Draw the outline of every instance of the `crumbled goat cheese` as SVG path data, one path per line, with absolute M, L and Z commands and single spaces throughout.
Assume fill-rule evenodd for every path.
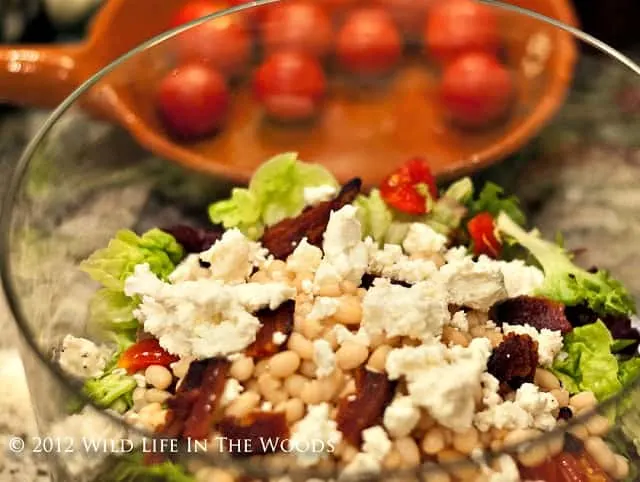
M 359 451 L 355 456 L 342 471 L 338 479 L 338 482 L 351 482 L 355 480 L 368 480 L 368 478 L 374 476 L 381 471 L 381 464 L 377 461 L 373 455 Z
M 336 187 L 329 185 L 319 185 L 321 186 L 305 187 L 303 190 L 303 197 L 305 205 L 309 206 L 313 206 L 320 203 L 333 199 L 336 195 L 338 191 Z
M 438 253 L 443 251 L 448 241 L 447 237 L 437 232 L 427 225 L 423 223 L 412 223 L 409 227 L 408 231 L 402 245 L 405 251 L 411 255 L 415 254 L 434 253 Z
M 487 407 L 494 406 L 502 402 L 502 399 L 498 393 L 499 389 L 499 380 L 489 373 L 486 372 L 481 375 L 482 393 L 483 398 L 482 399 L 483 404 Z
M 402 252 L 402 248 L 398 245 L 390 244 L 386 244 L 381 250 L 368 237 L 366 243 L 369 253 L 369 258 L 367 272 L 375 275 L 411 283 L 415 283 L 432 278 L 438 273 L 438 269 L 433 261 L 425 259 L 411 259 Z
M 132 375 L 132 378 L 136 381 L 137 387 L 141 388 L 145 388 L 147 386 L 146 377 L 141 373 L 137 373 Z
M 409 435 L 419 422 L 420 416 L 419 409 L 413 403 L 411 397 L 407 396 L 399 396 L 394 399 L 390 405 L 385 408 L 383 419 L 383 423 L 388 432 L 393 436 L 397 438 Z
M 272 342 L 276 345 L 281 345 L 286 341 L 287 341 L 288 336 L 284 333 L 277 331 L 273 333 L 272 338 Z
M 298 464 L 303 467 L 309 467 L 315 465 L 322 459 L 327 457 L 329 453 L 333 452 L 342 439 L 342 434 L 337 428 L 337 423 L 329 418 L 330 406 L 326 403 L 322 403 L 317 405 L 309 405 L 307 413 L 304 418 L 297 423 L 290 440 L 290 445 L 293 451 L 296 455 Z M 322 446 L 325 450 L 318 450 L 319 446 L 318 441 L 324 442 Z
M 313 282 L 311 280 L 305 279 L 304 279 L 301 284 L 301 288 L 303 293 L 308 294 L 308 295 L 313 294 L 314 288 Z
M 373 336 L 385 332 L 389 337 L 400 336 L 407 336 L 422 341 L 439 336 L 442 332 L 442 327 L 451 319 L 446 298 L 446 294 L 441 285 L 427 281 L 420 282 L 410 287 L 405 287 L 393 284 L 388 279 L 378 278 L 364 296 L 362 307 L 363 311 L 362 326 L 369 335 Z
M 383 427 L 378 425 L 366 429 L 362 431 L 362 437 L 363 441 L 362 450 L 364 453 L 369 454 L 376 460 L 381 463 L 391 449 L 392 445 L 386 432 Z
M 307 238 L 303 238 L 298 244 L 293 252 L 287 259 L 287 269 L 293 273 L 308 272 L 315 272 L 320 264 L 323 255 L 321 249 L 308 243 Z
M 520 473 L 516 463 L 511 456 L 504 454 L 499 456 L 493 463 L 494 467 L 490 467 L 485 460 L 481 449 L 474 449 L 470 457 L 480 464 L 481 471 L 486 478 L 487 482 L 521 482 Z
M 510 298 L 525 295 L 530 295 L 534 293 L 537 288 L 541 286 L 544 281 L 544 273 L 536 267 L 527 265 L 521 260 L 506 261 L 500 260 L 495 260 L 483 255 L 478 258 L 478 265 L 490 264 L 498 267 L 503 275 L 505 287 Z
M 336 337 L 336 339 L 339 345 L 343 345 L 347 341 L 365 346 L 369 346 L 371 342 L 370 338 L 366 331 L 362 328 L 359 328 L 357 332 L 353 332 L 344 326 L 345 325 L 337 324 L 333 326 L 333 331 Z
M 316 297 L 311 310 L 307 316 L 307 319 L 311 321 L 320 321 L 325 319 L 333 315 L 337 312 L 339 304 L 340 303 L 338 299 L 329 297 Z
M 467 258 L 471 259 L 467 251 L 467 248 L 463 246 L 456 246 L 447 250 L 444 254 L 445 261 L 448 263 L 454 263 L 462 261 Z
M 529 383 L 524 383 L 516 392 L 515 401 L 506 401 L 490 406 L 485 410 L 476 414 L 474 418 L 474 424 L 480 431 L 485 432 L 493 427 L 510 430 L 532 428 L 548 431 L 553 429 L 556 425 L 556 420 L 552 412 L 558 408 L 557 400 L 550 393 L 540 392 L 536 385 Z
M 465 311 L 457 311 L 452 317 L 449 325 L 463 332 L 469 332 L 469 325 L 467 317 Z
M 224 390 L 221 399 L 220 404 L 224 407 L 228 405 L 236 399 L 244 390 L 244 388 L 238 380 L 230 378 L 226 381 Z
M 559 330 L 551 330 L 544 328 L 539 331 L 534 327 L 527 324 L 523 325 L 515 325 L 503 324 L 502 329 L 504 334 L 513 333 L 520 335 L 524 334 L 529 335 L 532 339 L 538 343 L 538 355 L 540 365 L 547 366 L 551 366 L 555 358 L 563 347 L 563 336 Z
M 268 412 L 273 410 L 273 403 L 268 401 L 264 401 L 261 405 L 261 411 L 263 411 Z
M 324 257 L 316 273 L 315 285 L 320 285 L 324 282 L 346 280 L 359 284 L 368 264 L 368 250 L 366 245 L 362 240 L 362 230 L 361 225 L 356 216 L 357 208 L 351 205 L 346 205 L 339 210 L 332 212 L 324 235 L 323 244 Z
M 211 265 L 209 269 L 213 279 L 223 281 L 226 283 L 242 283 L 251 275 L 253 268 L 266 261 L 267 250 L 261 247 L 260 243 L 251 241 L 242 234 L 238 229 L 234 228 L 229 230 L 224 233 L 221 239 L 216 242 L 207 250 L 200 254 L 200 259 L 207 262 Z
M 200 359 L 229 355 L 243 350 L 255 340 L 256 334 L 261 325 L 259 319 L 250 313 L 268 307 L 275 310 L 282 302 L 295 296 L 295 289 L 283 283 L 226 285 L 220 281 L 207 279 L 169 284 L 163 282 L 151 272 L 148 264 L 135 266 L 134 274 L 125 280 L 125 295 L 142 295 L 142 302 L 134 312 L 135 317 L 144 324 L 144 330 L 158 338 L 161 346 L 171 353 L 181 357 L 190 356 Z
M 336 364 L 336 357 L 329 342 L 321 339 L 313 341 L 313 346 L 314 350 L 313 359 L 316 366 L 316 375 L 319 379 L 330 375 L 334 371 Z
M 185 258 L 168 277 L 169 281 L 173 283 L 184 281 L 194 281 L 198 279 L 205 278 L 210 276 L 210 271 L 206 268 L 202 267 L 200 263 L 200 256 L 197 254 L 188 254 Z
M 474 393 L 480 388 L 481 375 L 486 369 L 486 364 L 491 352 L 491 342 L 485 338 L 475 338 L 468 347 L 454 346 L 448 348 L 438 342 L 434 342 L 416 347 L 405 347 L 392 350 L 387 357 L 386 368 L 389 378 L 393 380 L 403 375 L 407 382 L 408 393 L 415 405 L 426 408 L 434 419 L 444 426 L 456 431 L 464 431 L 471 428 L 475 411 Z
M 487 311 L 497 302 L 507 298 L 508 294 L 505 287 L 503 274 L 497 266 L 488 264 L 480 264 L 473 261 L 469 256 L 461 260 L 450 261 L 440 268 L 439 275 L 449 295 L 450 303 L 475 309 Z
M 59 356 L 59 365 L 64 371 L 73 376 L 81 378 L 88 378 L 100 376 L 103 372 L 107 362 L 109 354 L 109 350 L 105 347 L 98 346 L 90 340 L 70 335 L 66 335 L 63 341 Z

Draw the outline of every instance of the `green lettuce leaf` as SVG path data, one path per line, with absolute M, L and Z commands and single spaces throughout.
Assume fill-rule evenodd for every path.
M 214 223 L 222 223 L 227 229 L 236 227 L 255 239 L 261 235 L 263 226 L 272 225 L 286 218 L 297 216 L 304 208 L 304 188 L 325 185 L 338 186 L 337 181 L 329 171 L 322 166 L 299 161 L 296 153 L 285 153 L 269 159 L 254 174 L 247 189 L 238 188 L 232 191 L 231 198 L 213 203 L 209 208 L 209 216 Z
M 360 195 L 356 198 L 354 205 L 358 208 L 357 215 L 362 227 L 363 237 L 371 236 L 379 244 L 383 244 L 385 240 L 385 236 L 393 220 L 393 212 L 386 204 L 382 198 L 378 189 L 372 189 L 368 196 Z
M 504 190 L 499 186 L 491 182 L 487 182 L 479 194 L 477 199 L 470 203 L 470 215 L 473 216 L 482 212 L 488 212 L 495 217 L 502 212 L 506 213 L 513 221 L 520 225 L 526 224 L 526 218 L 520 207 L 519 199 L 514 196 L 504 196 Z
M 450 185 L 438 200 L 434 203 L 433 208 L 426 216 L 425 221 L 429 226 L 437 232 L 446 236 L 458 229 L 468 210 L 466 204 L 473 195 L 474 189 L 472 181 L 469 177 L 465 177 Z
M 143 456 L 139 453 L 116 458 L 113 466 L 101 476 L 99 476 L 96 482 L 195 482 L 194 478 L 187 474 L 186 470 L 178 464 L 168 461 L 158 464 L 148 465 L 144 464 Z
M 164 279 L 172 272 L 183 257 L 184 251 L 173 236 L 158 229 L 152 229 L 140 237 L 130 230 L 122 230 L 117 233 L 115 238 L 110 241 L 107 247 L 96 251 L 86 260 L 80 264 L 80 268 L 87 273 L 95 280 L 102 283 L 104 287 L 114 291 L 123 291 L 125 279 L 132 274 L 136 265 L 143 263 L 148 263 L 152 272 Z
M 85 381 L 83 389 L 86 396 L 92 399 L 95 404 L 102 408 L 108 408 L 119 399 L 125 400 L 129 409 L 133 403 L 130 395 L 137 386 L 136 380 L 132 377 L 114 370 L 99 377 Z
M 621 384 L 625 387 L 630 386 L 640 375 L 640 357 L 635 357 L 628 360 L 620 362 L 619 371 L 619 377 Z
M 90 316 L 90 323 L 101 328 L 113 332 L 118 332 L 136 330 L 139 324 L 133 315 L 133 311 L 139 303 L 139 299 L 126 296 L 123 292 L 102 288 L 95 293 L 90 302 L 89 310 Z

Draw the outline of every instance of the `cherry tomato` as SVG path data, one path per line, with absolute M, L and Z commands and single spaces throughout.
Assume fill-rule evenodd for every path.
M 332 14 L 341 13 L 355 6 L 360 0 L 316 0 L 318 3 L 320 5 Z
M 380 192 L 383 199 L 390 205 L 400 211 L 411 214 L 423 214 L 428 212 L 427 194 L 432 200 L 436 199 L 438 194 L 435 179 L 427 163 L 422 158 L 413 158 L 408 161 L 383 181 L 380 187 Z
M 344 68 L 352 73 L 370 75 L 378 75 L 387 73 L 394 68 L 401 58 L 402 44 L 400 33 L 389 13 L 379 8 L 362 8 L 353 11 L 349 14 L 338 34 L 337 43 L 337 53 L 339 61 Z
M 136 343 L 123 352 L 117 363 L 117 367 L 126 369 L 129 374 L 135 373 L 145 369 L 152 365 L 157 365 L 166 366 L 178 360 L 178 357 L 170 354 L 160 346 L 158 340 L 154 338 L 142 340 Z
M 252 41 L 245 17 L 238 13 L 231 15 L 226 15 L 206 22 L 183 33 L 176 37 L 176 43 L 180 59 L 184 62 L 204 62 L 216 68 L 226 75 L 234 75 L 240 73 L 249 64 L 252 46 Z M 194 4 L 188 4 L 176 13 L 173 23 L 178 24 L 188 21 L 229 8 L 230 4 L 225 1 L 216 0 L 208 2 L 198 2 Z
M 158 92 L 158 103 L 161 116 L 166 126 L 174 135 L 184 138 L 194 138 L 209 134 L 220 128 L 226 117 L 229 105 L 229 95 L 225 79 L 221 74 L 203 64 L 189 64 L 177 68 L 171 72 L 161 81 Z
M 331 19 L 325 11 L 313 1 L 307 0 L 301 0 L 282 3 L 269 10 L 262 23 L 263 41 L 266 51 L 270 53 L 285 49 L 298 49 L 319 57 L 325 56 L 331 49 L 333 33 Z
M 475 215 L 467 224 L 467 229 L 473 242 L 473 250 L 475 255 L 486 255 L 493 258 L 498 258 L 501 251 L 502 244 L 497 238 L 495 232 L 495 224 L 494 219 L 491 214 L 485 212 Z
M 248 25 L 252 25 L 258 20 L 259 20 L 262 13 L 266 6 L 262 6 L 264 7 L 251 8 L 244 10 L 241 14 L 247 21 Z M 250 3 L 251 0 L 228 0 L 230 5 L 235 7 L 243 4 Z
M 438 0 L 428 13 L 424 31 L 424 43 L 428 54 L 442 62 L 449 62 L 461 54 L 474 51 L 496 53 L 499 45 L 499 39 L 496 15 L 491 7 L 482 4 L 474 0 Z
M 443 108 L 453 121 L 466 127 L 479 127 L 494 122 L 504 115 L 510 106 L 514 92 L 513 82 L 510 74 L 496 59 L 489 55 L 478 53 L 471 53 L 460 57 L 445 68 L 441 81 L 440 92 L 440 99 Z
M 424 26 L 428 9 L 434 0 L 379 0 L 380 5 L 388 10 L 403 33 L 413 36 L 415 34 L 421 34 Z
M 269 115 L 280 120 L 291 121 L 306 119 L 313 116 L 318 112 L 326 91 L 326 82 L 325 75 L 319 62 L 314 56 L 298 51 L 282 51 L 270 55 L 258 69 L 255 74 L 253 84 L 254 93 L 256 97 L 262 104 Z

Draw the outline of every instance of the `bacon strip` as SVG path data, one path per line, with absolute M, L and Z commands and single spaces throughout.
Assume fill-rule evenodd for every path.
M 245 355 L 251 357 L 263 358 L 274 354 L 280 351 L 286 345 L 286 341 L 279 345 L 273 342 L 273 335 L 277 332 L 284 334 L 288 338 L 293 329 L 295 302 L 291 300 L 282 304 L 275 310 L 264 309 L 256 312 L 255 316 L 261 321 L 262 325 L 257 333 L 255 341 L 245 350 Z
M 275 452 L 281 443 L 286 444 L 289 436 L 289 429 L 285 414 L 281 412 L 270 412 L 254 411 L 242 418 L 226 417 L 218 423 L 217 427 L 221 434 L 228 439 L 224 441 L 223 450 L 230 452 L 233 456 L 245 456 Z
M 356 389 L 355 398 L 352 396 L 341 399 L 338 405 L 338 411 L 336 419 L 338 428 L 342 433 L 345 440 L 356 447 L 360 447 L 362 431 L 378 422 L 393 395 L 395 384 L 389 381 L 385 374 L 373 372 L 361 367 L 355 374 Z
M 497 378 L 501 383 L 501 388 L 503 392 L 508 391 L 508 387 L 514 390 L 518 388 L 524 383 L 529 383 L 533 381 L 535 371 L 538 364 L 538 344 L 528 335 L 518 335 L 513 333 L 509 333 L 500 344 L 493 351 L 488 361 L 487 366 L 488 372 Z
M 564 334 L 569 332 L 572 328 L 571 324 L 565 315 L 565 308 L 563 304 L 542 297 L 519 296 L 498 303 L 492 307 L 490 315 L 491 319 L 499 325 L 505 323 L 513 325 L 523 325 L 527 324 L 539 330 L 543 329 L 558 330 Z
M 286 259 L 294 250 L 297 244 L 305 237 L 310 244 L 320 247 L 323 239 L 323 235 L 329 221 L 330 213 L 339 209 L 355 200 L 361 188 L 361 180 L 356 178 L 345 184 L 336 198 L 307 208 L 298 217 L 285 219 L 266 229 L 261 240 L 262 244 L 276 259 Z

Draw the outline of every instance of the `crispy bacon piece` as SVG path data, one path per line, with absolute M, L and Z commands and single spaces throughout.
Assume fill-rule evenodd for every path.
M 569 321 L 565 315 L 564 306 L 563 304 L 541 297 L 521 296 L 509 299 L 498 303 L 492 307 L 490 317 L 499 325 L 506 323 L 513 325 L 523 325 L 527 324 L 539 330 L 544 328 L 552 330 L 560 330 L 563 334 L 571 331 L 572 327 Z
M 226 417 L 219 422 L 217 427 L 221 434 L 228 439 L 222 449 L 236 456 L 246 456 L 274 452 L 289 436 L 289 429 L 285 414 L 281 412 L 270 412 L 254 411 L 242 418 Z
M 285 259 L 294 251 L 296 244 L 305 237 L 310 244 L 320 247 L 323 239 L 323 235 L 328 223 L 331 211 L 335 211 L 352 202 L 359 193 L 361 186 L 361 180 L 356 178 L 345 184 L 335 199 L 306 208 L 298 217 L 285 219 L 266 229 L 261 240 L 263 245 L 276 259 Z
M 528 335 L 521 335 L 509 333 L 500 344 L 493 351 L 488 361 L 487 367 L 489 372 L 501 382 L 501 386 L 503 393 L 509 387 L 514 390 L 520 387 L 523 383 L 532 382 L 536 368 L 538 364 L 538 344 Z
M 396 383 L 389 381 L 385 374 L 373 372 L 361 367 L 355 374 L 356 391 L 355 398 L 347 397 L 341 399 L 338 405 L 337 422 L 338 428 L 342 433 L 345 441 L 359 448 L 361 441 L 361 435 L 363 430 L 376 424 L 383 414 L 384 409 L 391 400 Z
M 162 230 L 174 236 L 176 240 L 184 249 L 188 253 L 199 253 L 208 249 L 219 239 L 223 236 L 224 230 L 223 226 L 215 225 L 208 229 L 196 228 L 185 225 L 175 225 Z
M 283 333 L 288 338 L 293 329 L 295 302 L 291 300 L 282 304 L 275 310 L 264 309 L 259 311 L 255 314 L 263 324 L 256 335 L 256 339 L 245 351 L 245 356 L 262 358 L 272 355 L 280 351 L 282 347 L 286 345 L 286 341 L 280 345 L 273 342 L 273 336 L 275 332 Z

